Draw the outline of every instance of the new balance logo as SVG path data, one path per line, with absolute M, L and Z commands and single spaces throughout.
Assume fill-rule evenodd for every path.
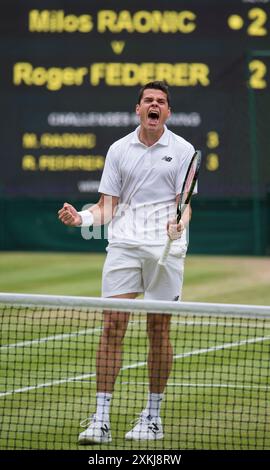
M 101 428 L 100 428 L 102 432 L 102 435 L 104 435 L 109 432 L 109 429 L 107 425 L 105 423 L 102 427 L 101 425 Z
M 172 159 L 172 157 L 166 156 L 165 156 L 161 159 L 167 162 L 170 162 Z
M 153 423 L 149 425 L 148 428 L 150 430 L 155 434 L 159 431 L 159 428 L 156 423 Z

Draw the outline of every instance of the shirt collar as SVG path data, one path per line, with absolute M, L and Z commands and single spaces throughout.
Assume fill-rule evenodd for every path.
M 168 129 L 166 125 L 164 125 L 164 131 L 162 135 L 158 141 L 153 145 L 156 145 L 167 146 L 169 143 L 169 133 Z M 139 139 L 139 134 L 140 126 L 139 126 L 135 129 L 131 143 L 134 144 L 139 144 L 144 145 Z

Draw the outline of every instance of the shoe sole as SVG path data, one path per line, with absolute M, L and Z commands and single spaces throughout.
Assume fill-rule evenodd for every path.
M 79 445 L 96 444 L 104 444 L 112 442 L 112 438 L 100 439 L 94 437 L 90 438 L 84 437 L 78 439 L 78 443 Z
M 164 435 L 163 434 L 155 437 L 143 438 L 141 437 L 125 436 L 125 439 L 128 440 L 145 441 L 153 441 L 160 440 L 164 438 Z

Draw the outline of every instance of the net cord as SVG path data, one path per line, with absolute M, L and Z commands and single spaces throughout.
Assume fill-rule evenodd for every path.
M 251 318 L 270 319 L 270 306 L 234 304 L 197 302 L 187 302 L 135 299 L 124 299 L 93 297 L 67 296 L 9 293 L 0 293 L 0 304 L 15 306 L 49 307 L 62 308 L 79 308 L 105 310 L 142 312 L 168 314 L 174 313 L 204 316 L 215 315 Z

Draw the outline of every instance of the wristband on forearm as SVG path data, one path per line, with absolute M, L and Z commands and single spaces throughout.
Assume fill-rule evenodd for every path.
M 94 219 L 92 212 L 88 210 L 84 210 L 77 213 L 81 216 L 81 224 L 78 226 L 83 227 L 88 227 L 93 225 Z

